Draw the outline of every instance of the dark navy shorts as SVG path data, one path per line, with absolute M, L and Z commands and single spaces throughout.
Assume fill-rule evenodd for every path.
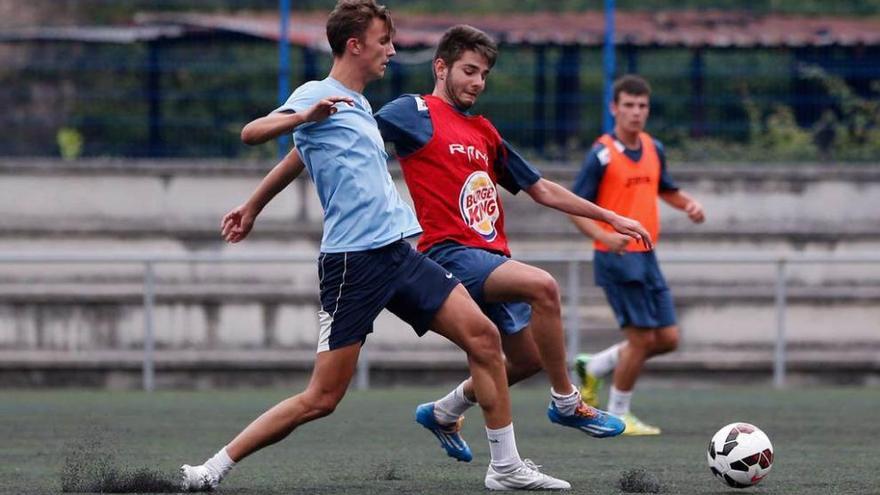
M 596 284 L 602 287 L 613 310 L 620 327 L 634 327 L 656 329 L 676 325 L 676 316 L 672 296 L 660 268 L 654 252 L 628 252 L 622 255 L 596 250 L 594 256 L 594 272 Z
M 495 324 L 503 334 L 508 335 L 515 334 L 527 326 L 531 317 L 531 306 L 525 302 L 487 303 L 483 296 L 483 287 L 487 278 L 498 267 L 509 260 L 509 258 L 483 249 L 464 246 L 456 243 L 447 242 L 433 246 L 426 254 L 432 259 L 459 279 L 482 310 Z
M 320 333 L 317 352 L 340 348 L 357 342 L 364 343 L 367 335 L 373 331 L 373 322 L 383 309 L 387 309 L 411 325 L 419 336 L 427 332 L 435 315 L 459 281 L 450 273 L 428 258 L 411 247 L 408 242 L 402 240 L 383 247 L 366 251 L 339 253 L 321 253 L 318 263 L 321 307 L 319 314 Z

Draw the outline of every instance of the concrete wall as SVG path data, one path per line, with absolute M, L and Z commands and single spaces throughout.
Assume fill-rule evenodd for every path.
M 224 245 L 218 235 L 220 216 L 248 196 L 268 168 L 266 163 L 94 161 L 70 164 L 56 161 L 0 161 L 0 219 L 0 252 L 72 252 L 229 253 L 298 252 L 317 253 L 320 237 L 321 208 L 308 180 L 297 182 L 279 195 L 260 216 L 251 239 L 237 246 Z M 880 167 L 846 169 L 798 167 L 728 169 L 706 166 L 672 170 L 679 183 L 706 206 L 708 221 L 702 226 L 691 225 L 682 214 L 663 208 L 662 252 L 703 251 L 824 252 L 880 251 Z M 312 351 L 317 337 L 317 282 L 314 264 L 244 264 L 193 264 L 163 265 L 158 268 L 159 296 L 156 317 L 159 349 L 170 351 Z M 0 361 L 16 352 L 61 352 L 130 351 L 140 348 L 142 333 L 142 267 L 135 265 L 0 264 Z M 758 348 L 772 343 L 775 321 L 772 303 L 774 272 L 769 266 L 664 265 L 675 294 L 684 335 L 683 350 Z M 793 266 L 791 273 L 790 339 L 804 348 L 860 346 L 861 350 L 880 348 L 880 265 Z M 524 193 L 515 197 L 503 196 L 514 254 L 590 249 L 562 214 L 534 205 Z M 438 337 L 417 340 L 409 329 L 386 314 L 378 320 L 369 347 L 390 360 L 395 352 L 428 351 L 458 356 L 453 347 Z M 588 266 L 583 273 L 582 335 L 586 348 L 594 348 L 619 338 L 601 293 L 592 288 Z M 546 176 L 567 186 L 574 180 L 574 169 L 543 167 Z M 546 265 L 565 289 L 565 267 Z

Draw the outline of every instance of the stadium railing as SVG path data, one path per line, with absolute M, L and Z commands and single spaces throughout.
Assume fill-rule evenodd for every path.
M 155 390 L 155 333 L 156 265 L 169 263 L 313 263 L 316 257 L 315 253 L 207 254 L 162 254 L 134 252 L 102 255 L 96 254 L 52 253 L 48 252 L 20 253 L 0 252 L 0 264 L 51 264 L 55 263 L 92 264 L 140 264 L 143 268 L 144 343 L 143 347 L 142 386 L 145 391 Z M 844 254 L 736 252 L 723 253 L 680 252 L 660 254 L 660 262 L 680 264 L 696 263 L 769 265 L 775 269 L 775 300 L 776 328 L 773 363 L 773 383 L 776 388 L 784 388 L 786 380 L 786 329 L 788 266 L 795 264 L 829 264 L 880 263 L 880 254 L 867 252 L 855 252 Z M 583 264 L 592 263 L 592 254 L 576 252 L 546 252 L 539 254 L 534 253 L 517 256 L 518 260 L 530 263 L 564 263 L 567 267 L 564 314 L 566 318 L 568 360 L 572 362 L 580 347 L 580 312 L 573 310 L 581 303 L 582 285 L 581 269 Z M 363 347 L 358 364 L 355 385 L 359 389 L 369 389 L 370 361 L 368 347 Z

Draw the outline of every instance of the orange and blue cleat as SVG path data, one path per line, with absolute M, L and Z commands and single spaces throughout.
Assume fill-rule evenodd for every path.
M 460 434 L 461 426 L 464 418 L 462 415 L 455 423 L 447 424 L 442 424 L 437 421 L 434 412 L 434 403 L 426 403 L 419 405 L 416 409 L 415 418 L 417 422 L 430 431 L 437 437 L 448 456 L 463 462 L 470 462 L 473 458 L 471 450 Z

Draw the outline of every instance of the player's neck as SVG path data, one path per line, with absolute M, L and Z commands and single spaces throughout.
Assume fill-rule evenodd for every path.
M 448 105 L 452 107 L 461 111 L 455 103 L 451 99 L 448 94 L 443 87 L 435 87 L 434 91 L 432 92 L 432 96 L 436 97 Z
M 439 99 L 460 113 L 464 115 L 470 115 L 468 108 L 463 108 L 456 104 L 456 103 L 449 95 L 445 88 L 441 86 L 435 86 L 434 90 L 430 95 Z
M 621 129 L 617 127 L 615 127 L 614 131 L 616 139 L 621 142 L 626 148 L 635 150 L 641 148 L 641 143 L 638 132 L 628 132 Z
M 360 68 L 349 62 L 343 59 L 335 59 L 329 75 L 331 77 L 347 88 L 358 93 L 363 93 L 366 86 L 369 81 L 368 77 Z

